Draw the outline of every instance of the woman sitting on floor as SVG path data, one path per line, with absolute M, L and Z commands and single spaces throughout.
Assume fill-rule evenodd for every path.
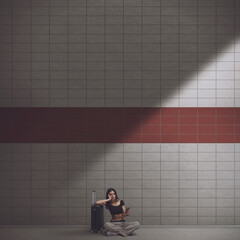
M 110 212 L 112 216 L 112 218 L 110 222 L 106 222 L 105 225 L 106 235 L 111 236 L 120 235 L 126 237 L 124 236 L 132 235 L 135 230 L 139 228 L 140 224 L 137 221 L 133 222 L 125 222 L 124 217 L 129 216 L 130 212 L 128 209 L 126 210 L 124 201 L 119 199 L 116 190 L 113 188 L 109 188 L 106 193 L 106 199 L 97 201 L 96 204 L 103 205 L 107 206 L 106 207 Z

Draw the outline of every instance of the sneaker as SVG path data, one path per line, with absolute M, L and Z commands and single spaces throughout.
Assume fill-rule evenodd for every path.
M 107 231 L 106 234 L 108 236 L 117 236 L 117 233 L 115 232 Z

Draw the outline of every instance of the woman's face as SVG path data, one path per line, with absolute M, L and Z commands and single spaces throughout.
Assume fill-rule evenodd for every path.
M 110 191 L 112 192 L 109 192 L 109 195 L 113 201 L 114 199 L 115 201 L 116 197 L 115 192 L 114 191 Z

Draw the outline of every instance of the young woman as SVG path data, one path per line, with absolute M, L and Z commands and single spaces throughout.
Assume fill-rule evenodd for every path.
M 107 206 L 106 207 L 110 212 L 112 216 L 112 218 L 110 222 L 106 222 L 104 226 L 105 226 L 106 232 L 107 230 L 106 235 L 110 236 L 119 235 L 126 237 L 124 236 L 132 235 L 132 234 L 135 230 L 139 228 L 139 223 L 137 222 L 125 222 L 124 217 L 129 216 L 130 212 L 129 210 L 126 211 L 125 205 L 124 201 L 119 199 L 116 190 L 113 188 L 109 188 L 106 193 L 106 199 L 97 201 L 96 204 L 103 205 Z

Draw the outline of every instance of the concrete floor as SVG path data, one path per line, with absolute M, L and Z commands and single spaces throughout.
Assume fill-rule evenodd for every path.
M 152 240 L 197 240 L 240 240 L 240 225 L 236 226 L 141 226 L 135 233 L 135 235 L 127 237 L 123 239 Z M 123 237 L 119 236 L 110 237 L 99 234 L 95 234 L 91 233 L 88 226 L 43 226 L 25 226 L 27 225 L 14 226 L 2 225 L 0 228 L 0 239 L 7 240 L 75 240 L 88 240 L 115 239 L 120 239 Z

